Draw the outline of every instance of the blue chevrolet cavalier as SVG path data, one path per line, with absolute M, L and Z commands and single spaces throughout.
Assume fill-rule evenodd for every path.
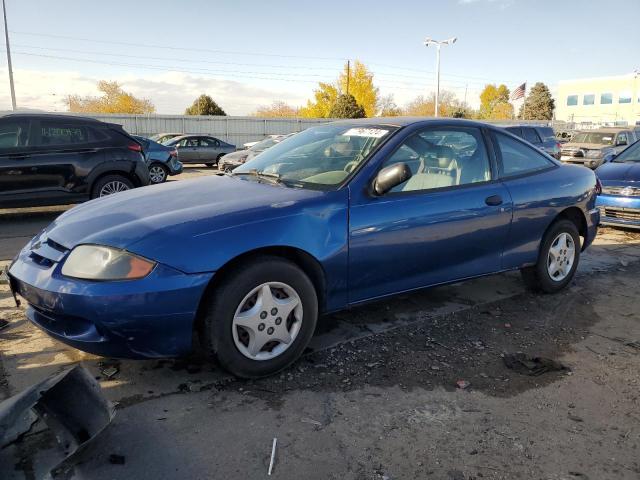
M 403 292 L 520 268 L 527 284 L 549 293 L 565 288 L 575 274 L 581 252 L 593 241 L 600 218 L 595 204 L 599 186 L 593 171 L 579 166 L 564 165 L 503 130 L 477 122 L 439 119 L 377 119 L 338 122 L 311 128 L 276 145 L 230 173 L 133 190 L 80 205 L 63 214 L 25 246 L 9 269 L 11 289 L 26 300 L 28 318 L 51 336 L 79 349 L 105 356 L 144 358 L 176 356 L 190 352 L 194 337 L 229 371 L 242 377 L 259 377 L 281 370 L 299 357 L 313 334 L 319 315 Z
M 602 195 L 598 196 L 597 204 L 601 212 L 601 224 L 634 228 L 640 228 L 640 141 L 630 146 L 611 161 L 602 165 L 595 171 L 602 183 Z

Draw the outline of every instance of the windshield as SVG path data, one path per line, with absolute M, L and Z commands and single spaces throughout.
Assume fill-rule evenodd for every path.
M 637 141 L 626 149 L 616 157 L 613 161 L 617 163 L 634 162 L 640 162 L 640 141 Z
M 585 143 L 607 145 L 613 145 L 615 135 L 614 133 L 592 132 L 578 132 L 572 137 L 571 142 L 574 143 Z
M 347 125 L 343 124 L 335 125 L 328 124 L 308 129 L 285 140 L 270 148 L 235 170 L 233 175 L 254 172 L 275 175 L 284 183 L 292 181 L 303 187 L 336 186 L 342 183 L 360 164 L 364 162 L 377 145 L 389 136 L 398 127 L 373 125 L 364 127 L 357 124 Z

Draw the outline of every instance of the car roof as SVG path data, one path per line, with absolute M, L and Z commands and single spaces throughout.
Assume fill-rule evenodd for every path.
M 422 124 L 426 126 L 451 125 L 456 125 L 474 127 L 486 127 L 503 131 L 499 126 L 482 122 L 471 120 L 446 117 L 441 117 L 437 118 L 431 117 L 371 117 L 370 118 L 343 120 L 339 120 L 334 122 L 330 122 L 331 125 L 341 125 L 374 126 L 380 126 L 384 125 L 393 126 L 400 128 L 416 124 Z
M 26 118 L 30 119 L 35 118 L 42 118 L 50 120 L 73 121 L 91 122 L 92 123 L 107 124 L 107 122 L 103 122 L 94 118 L 90 117 L 75 115 L 56 114 L 46 113 L 28 113 L 9 113 L 2 115 L 2 118 Z

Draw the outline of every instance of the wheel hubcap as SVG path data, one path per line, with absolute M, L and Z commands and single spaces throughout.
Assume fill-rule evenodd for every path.
M 115 180 L 117 181 L 112 181 L 105 184 L 100 191 L 100 197 L 110 195 L 124 191 L 129 190 L 129 188 L 126 184 L 121 181 Z
M 553 241 L 549 250 L 547 265 L 548 272 L 552 280 L 557 281 L 563 281 L 569 274 L 573 266 L 575 259 L 575 245 L 572 237 L 567 233 L 560 233 Z
M 150 178 L 153 183 L 160 183 L 164 181 L 165 177 L 165 172 L 163 168 L 158 166 L 152 166 L 149 170 Z
M 299 333 L 301 328 L 303 317 L 303 310 L 300 298 L 294 289 L 286 284 L 278 282 L 268 282 L 254 288 L 240 303 L 234 315 L 232 326 L 233 339 L 236 347 L 245 356 L 253 360 L 263 361 L 272 359 L 280 355 L 290 347 Z

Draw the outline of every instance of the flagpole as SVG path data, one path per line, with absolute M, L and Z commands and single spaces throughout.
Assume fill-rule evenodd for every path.
M 523 120 L 525 119 L 524 117 L 526 117 L 526 87 L 527 81 L 525 81 L 525 86 L 523 92 Z

